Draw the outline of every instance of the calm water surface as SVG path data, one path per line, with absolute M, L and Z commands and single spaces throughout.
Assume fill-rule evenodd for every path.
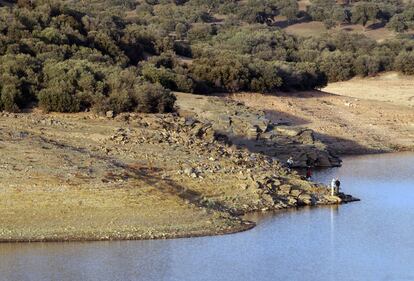
M 335 207 L 316 208 L 288 211 L 256 218 L 259 222 L 257 227 L 251 231 L 227 236 L 159 241 L 99 242 L 94 243 L 0 244 L 0 280 L 22 281 L 29 280 L 98 280 L 102 281 L 111 280 L 173 280 L 238 280 L 365 280 L 414 280 L 414 154 L 391 154 L 346 158 L 342 168 L 315 173 L 315 180 L 329 183 L 333 176 L 340 176 L 345 191 L 361 198 L 361 202 Z

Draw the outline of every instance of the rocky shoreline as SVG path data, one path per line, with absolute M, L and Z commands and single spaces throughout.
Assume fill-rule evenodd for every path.
M 313 135 L 309 130 L 272 123 L 261 114 L 240 104 L 217 101 L 213 103 L 214 112 L 203 109 L 203 114 L 192 112 L 179 101 L 179 114 L 161 115 L 129 114 L 98 116 L 90 113 L 80 114 L 2 114 L 0 121 L 1 136 L 0 141 L 3 157 L 0 161 L 0 211 L 3 215 L 0 221 L 0 242 L 43 241 L 68 241 L 158 239 L 227 234 L 246 230 L 254 227 L 254 223 L 242 220 L 241 216 L 250 212 L 267 211 L 289 208 L 348 203 L 359 199 L 346 195 L 330 196 L 330 190 L 325 186 L 307 181 L 296 171 L 287 171 L 281 163 L 289 154 L 295 157 L 297 167 L 303 167 L 303 154 L 321 167 L 339 166 L 339 159 L 331 154 Z M 226 107 L 231 121 L 222 122 L 207 116 L 220 116 L 216 113 Z M 197 96 L 186 97 L 197 100 Z

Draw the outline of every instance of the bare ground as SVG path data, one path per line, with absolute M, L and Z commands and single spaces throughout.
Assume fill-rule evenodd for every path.
M 405 76 L 395 72 L 390 72 L 369 78 L 355 78 L 349 81 L 332 83 L 322 90 L 327 92 L 344 96 L 389 102 L 399 105 L 414 107 L 414 77 L 410 76 Z
M 396 91 L 387 97 L 396 103 L 368 99 L 376 96 L 377 90 L 354 92 L 348 89 L 360 87 L 351 81 L 338 86 L 343 95 L 336 95 L 321 91 L 315 91 L 296 93 L 281 93 L 273 96 L 248 93 L 237 94 L 232 96 L 233 100 L 241 101 L 252 107 L 265 110 L 269 118 L 275 121 L 288 123 L 294 125 L 300 125 L 314 130 L 318 138 L 324 142 L 332 150 L 340 154 L 353 154 L 387 152 L 393 151 L 414 150 L 414 111 L 412 107 L 400 104 L 401 98 L 407 94 Z M 348 92 L 353 92 L 351 96 L 346 96 Z M 387 89 L 388 84 L 381 87 Z M 335 85 L 327 88 L 332 90 Z M 366 83 L 365 79 L 361 84 Z M 381 88 L 380 84 L 376 87 Z
M 330 197 L 327 188 L 303 180 L 295 173 L 288 173 L 276 162 L 265 156 L 238 149 L 216 140 L 215 135 L 209 124 L 171 115 L 151 115 L 125 114 L 114 118 L 99 117 L 89 113 L 68 115 L 62 114 L 14 114 L 2 113 L 0 120 L 0 241 L 57 241 L 80 240 L 141 239 L 184 237 L 230 233 L 251 228 L 254 224 L 242 220 L 237 216 L 251 211 L 276 209 L 319 204 L 336 204 L 342 200 L 337 197 Z
M 303 22 L 294 24 L 289 26 L 285 28 L 285 31 L 290 34 L 305 37 L 319 37 L 325 33 L 334 33 L 340 31 L 344 31 L 354 33 L 358 33 L 363 34 L 370 38 L 379 42 L 389 39 L 395 39 L 396 33 L 389 30 L 385 27 L 368 28 L 370 27 L 365 28 L 361 25 L 349 24 L 344 24 L 336 27 L 330 30 L 327 30 L 322 22 L 314 21 L 309 22 Z M 412 34 L 411 30 L 408 34 Z

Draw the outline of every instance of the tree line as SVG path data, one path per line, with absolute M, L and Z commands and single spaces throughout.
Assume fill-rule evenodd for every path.
M 259 0 L 255 1 L 217 0 L 146 0 L 138 2 L 131 0 L 73 0 L 69 4 L 64 1 L 40 0 L 17 0 L 13 6 L 0 7 L 0 110 L 17 111 L 29 106 L 38 105 L 46 111 L 73 112 L 92 110 L 103 112 L 108 111 L 171 112 L 174 108 L 175 97 L 170 91 L 179 91 L 206 94 L 219 91 L 228 92 L 247 91 L 264 92 L 317 89 L 323 87 L 329 82 L 349 79 L 357 75 L 374 75 L 382 71 L 396 70 L 406 74 L 414 74 L 414 42 L 408 38 L 397 38 L 379 43 L 360 34 L 341 32 L 306 38 L 290 35 L 274 24 L 275 18 L 280 14 L 293 21 L 298 15 L 298 2 L 289 0 Z M 344 16 L 346 7 L 327 0 L 313 0 L 307 12 L 315 19 L 321 19 L 327 16 Z M 401 4 L 391 0 L 383 0 L 381 5 L 398 8 Z M 354 3 L 352 8 L 369 3 L 377 5 L 378 1 Z M 387 16 L 390 20 L 400 13 L 391 11 Z

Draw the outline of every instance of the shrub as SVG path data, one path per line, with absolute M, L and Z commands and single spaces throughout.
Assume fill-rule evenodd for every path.
M 67 89 L 62 88 L 62 91 L 60 91 L 59 86 L 63 86 L 64 87 L 69 85 L 60 85 L 58 83 L 56 88 L 49 88 L 41 90 L 38 95 L 39 102 L 39 106 L 46 112 L 52 112 L 50 111 L 59 112 L 77 112 L 81 109 L 80 102 L 76 97 L 72 95 Z
M 0 108 L 9 111 L 17 111 L 25 107 L 35 100 L 35 94 L 39 85 L 39 78 L 37 73 L 41 70 L 38 61 L 28 55 L 19 54 L 17 55 L 5 55 L 0 57 L 0 87 L 1 91 Z
M 414 51 L 409 52 L 405 51 L 403 51 L 396 57 L 395 62 L 395 69 L 407 75 L 414 75 Z
M 379 59 L 375 57 L 366 55 L 363 55 L 358 57 L 355 61 L 355 73 L 362 76 L 371 76 L 376 74 L 380 71 L 381 65 L 381 63 Z
M 324 52 L 321 57 L 319 61 L 320 68 L 327 76 L 329 81 L 331 82 L 347 80 L 354 76 L 353 61 L 353 56 L 349 53 L 343 53 L 339 51 L 333 52 Z
M 148 113 L 153 113 L 174 112 L 174 104 L 176 99 L 174 95 L 168 90 L 164 88 L 159 84 L 145 83 L 137 88 L 134 98 L 137 105 L 136 111 Z

